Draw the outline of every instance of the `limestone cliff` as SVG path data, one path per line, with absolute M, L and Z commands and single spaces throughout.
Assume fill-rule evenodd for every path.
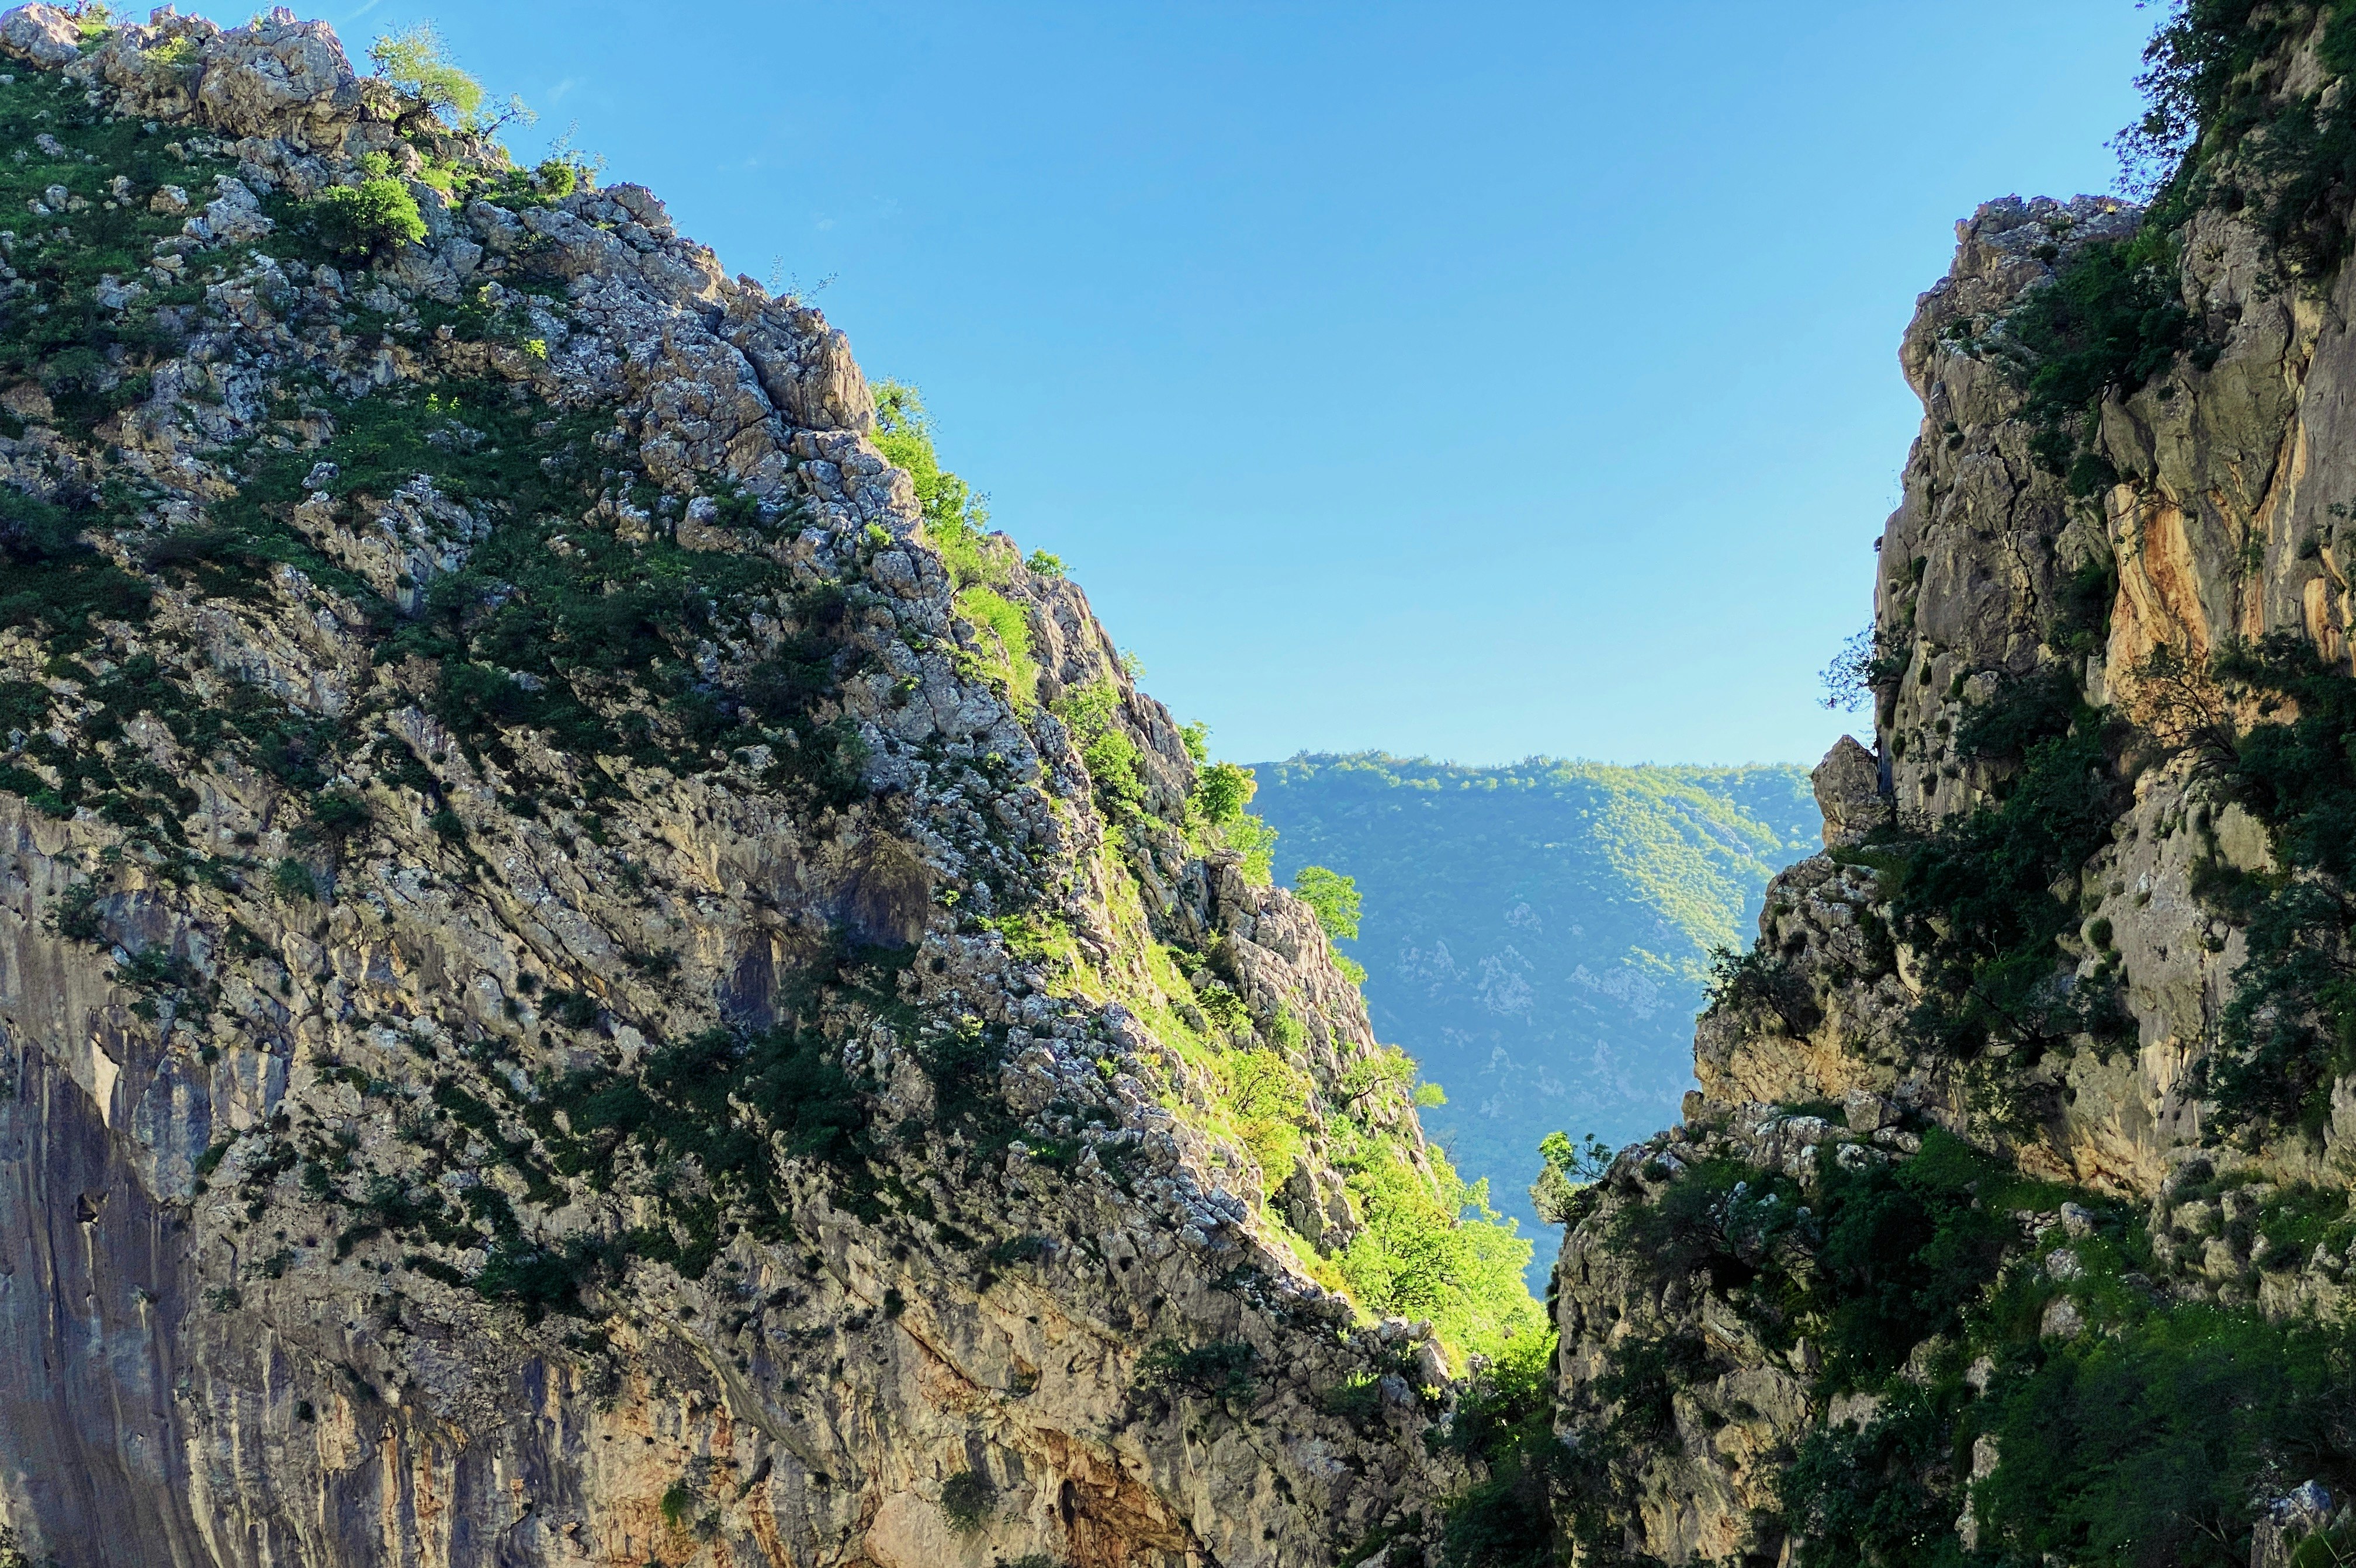
M 1376 1328 L 1384 1215 L 1413 1199 L 1450 1232 L 1461 1198 L 1309 909 L 1253 878 L 1172 716 L 1135 688 L 1079 589 L 920 496 L 841 335 L 805 304 L 726 275 L 649 194 L 556 161 L 530 171 L 393 82 L 356 76 L 332 30 L 280 10 L 230 30 L 162 11 L 141 27 L 29 5 L 2 17 L 0 463 L 0 1557 L 69 1564 L 1320 1564 L 1357 1541 L 1411 1543 L 1469 1472 L 1422 1442 L 1474 1337 L 1442 1344 L 1451 1281 Z
M 1696 1039 L 1700 1091 L 1677 1127 L 1583 1172 L 1557 1276 L 1562 1448 L 1549 1474 L 1557 1528 L 1587 1561 L 1811 1563 L 2279 1563 L 2304 1536 L 2344 1551 L 2356 1449 L 2335 1416 L 2350 1388 L 2340 1328 L 2356 1155 L 2356 1063 L 2340 982 L 2350 963 L 2346 795 L 2351 497 L 2349 185 L 2346 7 L 2192 5 L 2164 23 L 2149 82 L 2176 165 L 2149 210 L 2113 198 L 1990 202 L 1960 225 L 1953 269 L 1921 299 L 1899 357 L 1924 418 L 1878 552 L 1872 647 L 1873 750 L 1845 741 L 1816 773 L 1827 848 L 1771 884 L 1755 949 L 1727 968 Z

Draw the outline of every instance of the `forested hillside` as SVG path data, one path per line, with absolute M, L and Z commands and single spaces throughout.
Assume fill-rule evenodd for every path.
M 1672 1119 L 1692 1076 L 1692 1021 L 1701 1004 L 1709 949 L 1748 944 L 1769 876 L 1819 846 L 1819 820 L 1804 767 L 1622 767 L 1538 758 L 1504 767 L 1474 768 L 1371 753 L 1302 756 L 1258 767 L 1255 807 L 1277 830 L 1277 880 L 1289 885 L 1303 865 L 1323 865 L 1355 880 L 1364 906 L 1359 939 L 1344 946 L 1369 971 L 1365 987 L 1378 1035 L 1407 1049 L 1450 1099 L 1423 1112 L 1426 1128 L 1453 1147 L 1462 1175 L 1491 1178 L 1493 1204 L 1535 1227 L 1526 1189 L 1537 1172 L 1537 1143 L 1549 1131 L 1596 1132 L 1617 1145 Z M 1552 1248 L 1542 1244 L 1537 1266 L 1541 1279 Z

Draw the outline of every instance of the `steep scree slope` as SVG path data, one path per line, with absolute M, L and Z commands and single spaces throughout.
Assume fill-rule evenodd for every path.
M 383 80 L 356 79 L 332 31 L 279 10 L 231 30 L 164 12 L 136 27 L 29 5 L 0 16 L 0 1555 L 67 1563 L 1301 1564 L 1371 1538 L 1402 1555 L 1469 1471 L 1422 1444 L 1468 1354 L 1541 1333 L 1537 1307 L 1481 1290 L 1522 1262 L 1499 1232 L 1454 1225 L 1462 1192 L 1417 1130 L 1409 1064 L 1380 1047 L 1307 907 L 1245 875 L 1171 716 L 1133 687 L 1078 589 L 931 506 L 943 476 L 886 463 L 872 396 L 841 335 L 806 306 L 724 274 L 641 187 L 599 188 L 562 162 L 527 172 Z M 1401 1226 L 1457 1247 L 1406 1256 Z

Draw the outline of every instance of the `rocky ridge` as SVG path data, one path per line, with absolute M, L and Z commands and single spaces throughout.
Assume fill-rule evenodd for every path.
M 2299 236 L 2340 222 L 2350 191 L 2286 131 L 2340 112 L 2333 6 L 2178 16 L 2153 58 L 2238 62 L 2184 89 L 2201 109 L 2181 165 L 2151 212 L 2115 198 L 1996 200 L 1960 223 L 1954 267 L 1920 302 L 1899 357 L 1925 414 L 1877 555 L 1871 750 L 1844 740 L 1815 773 L 1827 848 L 1771 884 L 1756 947 L 1727 973 L 1697 1035 L 1699 1082 L 1678 1127 L 1555 1181 L 1570 1227 L 1556 1273 L 1559 1453 L 1546 1473 L 1556 1531 L 1582 1561 L 1762 1563 L 2235 1562 L 2327 1561 L 2347 1540 L 2356 1451 L 2321 1412 L 2344 1396 L 2343 1348 L 2356 1075 L 2323 1045 L 2340 1015 L 2314 977 L 2345 957 L 2333 800 L 2338 693 L 2349 688 L 2347 499 L 2356 487 L 2342 434 L 2352 270 L 2314 264 Z M 2082 405 L 2049 390 L 2126 338 Z M 2166 1420 L 2199 1459 L 2186 1471 L 2156 1434 Z M 2185 1392 L 2223 1363 L 2262 1370 Z M 2164 1503 L 2126 1495 L 2168 1474 Z M 2233 1430 L 2219 1407 L 2265 1412 Z
M 1078 588 L 921 497 L 843 337 L 813 309 L 724 272 L 640 187 L 597 187 L 569 165 L 527 170 L 393 83 L 355 75 L 333 30 L 280 9 L 233 29 L 169 12 L 121 27 L 36 4 L 0 16 L 0 197 L 25 208 L 0 243 L 11 338 L 0 424 L 0 1038 L 8 1080 L 0 1277 L 0 1514 L 12 1560 L 86 1563 L 1302 1563 L 1363 1541 L 1403 1563 L 1466 1463 L 1418 1439 L 1446 1414 L 1468 1348 L 1402 1316 L 1376 1325 L 1342 1295 L 1404 1193 L 1453 1224 L 1454 1179 L 1421 1142 L 1402 1059 L 1382 1048 L 1307 906 L 1248 877 L 1177 724 L 1132 682 Z M 322 216 L 363 200 L 413 203 L 419 233 L 337 245 Z

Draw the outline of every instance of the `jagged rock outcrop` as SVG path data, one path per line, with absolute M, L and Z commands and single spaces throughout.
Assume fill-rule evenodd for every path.
M 1899 357 L 1925 415 L 1878 552 L 1872 751 L 1844 738 L 1815 774 L 1827 848 L 1770 884 L 1755 950 L 1730 968 L 1697 1033 L 1697 1093 L 1679 1126 L 1624 1153 L 1577 1200 L 1556 1276 L 1564 1456 L 1554 1480 L 1558 1522 L 1589 1562 L 2285 1561 L 2307 1536 L 2347 1541 L 2351 1458 L 2338 1437 L 2300 1447 L 2288 1407 L 2264 1430 L 2214 1440 L 2176 1502 L 2148 1509 L 2087 1477 L 2162 1463 L 2095 1419 L 2070 1413 L 2072 1380 L 2108 1343 L 2134 1399 L 2177 1399 L 2186 1355 L 2245 1356 L 2278 1389 L 2303 1345 L 2340 1344 L 2356 1095 L 2346 1057 L 2297 1054 L 2339 1016 L 2311 977 L 2346 962 L 2336 829 L 2251 782 L 2298 724 L 2323 724 L 2351 677 L 2345 518 L 2356 477 L 2346 422 L 2351 269 L 2304 244 L 2282 201 L 2350 205 L 2290 126 L 2338 122 L 2345 66 L 2319 6 L 2194 16 L 2155 59 L 2226 59 L 2155 234 L 2137 207 L 2108 198 L 1990 202 L 1961 224 L 1952 272 L 1921 299 Z M 2032 1424 L 2050 1437 L 2085 1418 L 2080 1436 L 2016 1457 Z M 2330 790 L 2328 757 L 2286 774 Z M 2343 1372 L 2315 1383 L 2316 1398 L 2344 1397 Z
M 876 447 L 874 402 L 841 335 L 808 306 L 730 277 L 638 187 L 593 189 L 562 166 L 530 173 L 348 62 L 331 28 L 280 10 L 232 29 L 170 14 L 117 28 L 35 5 L 0 17 L 0 121 L 32 213 L 0 240 L 12 335 L 61 306 L 88 332 L 9 359 L 0 497 L 0 1521 L 26 1558 L 70 1564 L 665 1563 L 1178 1565 L 1308 1563 L 1376 1532 L 1408 1542 L 1465 1471 L 1422 1444 L 1451 1371 L 1428 1324 L 1369 1328 L 1312 1277 L 1368 1223 L 1344 1156 L 1432 1180 L 1408 1093 L 1306 906 L 1248 878 L 1188 814 L 1196 770 L 1169 714 L 1133 685 L 1079 590 L 983 538 L 948 564 L 909 480 Z M 357 255 L 321 248 L 320 202 L 374 180 L 417 205 L 423 236 Z M 1229 1061 L 1249 1057 L 1263 1097 L 1244 1121 Z

